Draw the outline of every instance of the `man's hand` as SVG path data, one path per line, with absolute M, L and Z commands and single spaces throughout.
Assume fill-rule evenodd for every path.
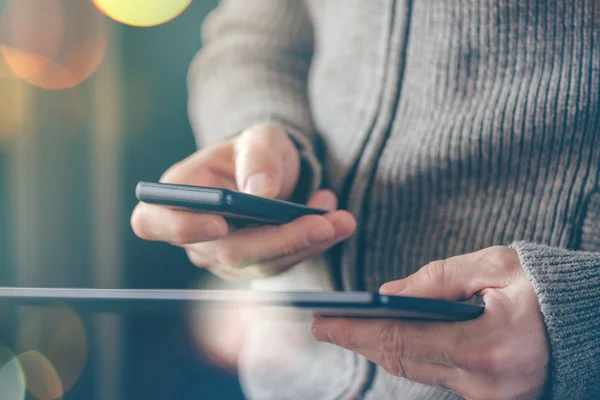
M 304 260 L 318 255 L 328 248 L 349 237 L 355 231 L 356 223 L 351 214 L 342 210 L 335 211 L 338 202 L 332 192 L 323 190 L 314 194 L 308 202 L 308 206 L 333 211 L 323 216 L 311 215 L 302 217 L 285 225 L 232 230 L 221 216 L 186 212 L 155 205 L 139 203 L 133 213 L 131 221 L 134 232 L 143 239 L 167 242 L 184 248 L 192 262 L 197 266 L 206 268 L 224 279 L 231 280 L 262 277 L 278 273 Z M 261 125 L 250 129 L 222 144 L 201 150 L 171 167 L 161 178 L 160 182 L 225 188 L 271 198 L 288 199 L 293 194 L 299 178 L 300 160 L 298 150 L 282 128 L 271 125 Z
M 425 384 L 442 387 L 468 399 L 534 399 L 543 395 L 548 373 L 549 353 L 545 328 L 536 295 L 520 264 L 516 251 L 507 247 L 493 247 L 478 252 L 431 263 L 405 279 L 384 284 L 379 292 L 405 296 L 434 298 L 455 301 L 468 299 L 475 295 L 482 296 L 485 303 L 485 313 L 475 320 L 463 322 L 424 322 L 383 320 L 317 319 L 313 324 L 313 333 L 318 340 L 332 343 L 359 353 L 382 367 L 391 374 Z

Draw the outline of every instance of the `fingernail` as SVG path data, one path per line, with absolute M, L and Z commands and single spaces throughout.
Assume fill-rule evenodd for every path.
M 401 280 L 396 280 L 398 281 L 394 281 L 388 282 L 382 285 L 379 290 L 380 294 L 390 294 L 388 295 L 398 294 L 403 291 L 406 287 L 406 284 Z
M 221 224 L 215 221 L 211 221 L 205 228 L 205 236 L 209 239 L 216 239 L 221 237 L 225 235 L 226 231 L 225 227 Z
M 308 231 L 307 235 L 307 239 L 310 244 L 319 244 L 327 241 L 332 239 L 333 235 L 328 230 L 321 226 L 315 226 Z
M 247 193 L 255 195 L 259 195 L 264 193 L 268 191 L 272 185 L 272 181 L 270 177 L 267 173 L 259 173 L 250 176 L 247 181 L 244 190 Z
M 332 343 L 333 341 L 331 335 L 325 330 L 321 328 L 314 328 L 313 331 L 313 335 L 317 341 L 327 343 Z

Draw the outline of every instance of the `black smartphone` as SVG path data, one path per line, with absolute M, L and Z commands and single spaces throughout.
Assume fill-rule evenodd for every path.
M 157 183 L 139 182 L 136 187 L 136 197 L 142 202 L 167 206 L 173 208 L 188 211 L 221 215 L 230 223 L 235 226 L 260 225 L 278 225 L 287 223 L 299 217 L 312 214 L 323 215 L 326 211 L 290 202 L 268 199 L 226 189 L 206 187 Z

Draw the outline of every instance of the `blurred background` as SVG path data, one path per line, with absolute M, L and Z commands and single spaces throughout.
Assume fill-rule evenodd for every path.
M 134 288 L 183 288 L 211 286 L 207 276 L 190 264 L 182 251 L 164 244 L 143 242 L 133 235 L 128 220 L 135 203 L 134 186 L 140 180 L 156 181 L 167 167 L 194 151 L 195 144 L 187 118 L 186 73 L 191 60 L 201 46 L 200 24 L 218 0 L 0 0 L 0 286 Z M 205 354 L 199 347 L 196 333 L 203 330 L 186 311 L 178 315 L 105 315 L 79 314 L 63 304 L 47 309 L 11 309 L 0 306 L 0 400 L 41 399 L 242 399 L 235 371 Z

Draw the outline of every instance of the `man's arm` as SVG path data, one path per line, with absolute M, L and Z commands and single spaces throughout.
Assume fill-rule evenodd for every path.
M 307 77 L 313 50 L 313 31 L 309 13 L 303 0 L 222 0 L 220 4 L 209 16 L 203 24 L 203 36 L 204 46 L 192 63 L 188 78 L 189 104 L 189 117 L 200 146 L 212 145 L 258 124 L 275 124 L 284 128 L 299 148 L 303 162 L 305 177 L 312 191 L 320 185 L 321 175 L 320 165 L 315 156 L 313 144 L 315 137 L 307 99 Z
M 495 246 L 472 253 L 432 262 L 405 279 L 389 282 L 381 287 L 382 293 L 435 298 L 453 301 L 466 300 L 475 295 L 482 296 L 485 303 L 485 313 L 474 320 L 454 323 L 384 320 L 320 319 L 313 322 L 313 333 L 319 341 L 333 343 L 367 357 L 393 375 L 421 383 L 444 388 L 465 398 L 478 399 L 501 398 L 596 399 L 600 385 L 600 253 L 570 250 L 517 241 L 511 247 Z
M 512 245 L 517 251 L 522 265 L 538 296 L 548 334 L 551 359 L 551 397 L 555 399 L 570 398 L 584 399 L 596 398 L 600 389 L 600 253 L 574 251 L 530 243 L 520 242 Z

